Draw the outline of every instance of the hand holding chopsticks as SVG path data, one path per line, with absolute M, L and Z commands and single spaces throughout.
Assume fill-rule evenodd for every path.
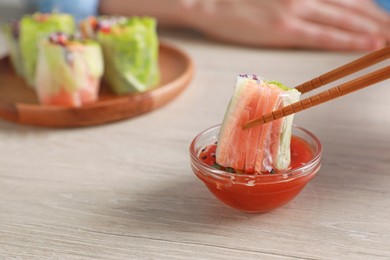
M 364 88 L 390 78 L 390 65 L 350 81 L 315 95 L 279 109 L 254 120 L 249 121 L 242 126 L 245 129 L 261 124 L 267 123 L 280 118 L 293 114 L 336 98 Z M 333 70 L 318 77 L 302 84 L 296 87 L 302 94 L 327 84 L 363 69 L 390 58 L 390 46 L 371 53 L 356 60 Z

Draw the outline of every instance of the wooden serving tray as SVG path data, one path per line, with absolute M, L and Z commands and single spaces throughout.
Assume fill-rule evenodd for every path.
M 119 96 L 111 93 L 107 85 L 102 84 L 98 101 L 78 108 L 70 108 L 66 107 L 42 105 L 38 104 L 37 98 L 35 92 L 31 88 L 27 87 L 23 80 L 15 74 L 7 57 L 0 59 L 0 118 L 17 123 L 39 126 L 52 127 L 75 127 L 97 125 L 130 118 L 156 109 L 171 101 L 183 91 L 191 80 L 194 70 L 192 61 L 185 53 L 174 47 L 166 44 L 160 44 L 159 63 L 161 74 L 161 81 L 159 85 L 152 90 L 146 92 Z

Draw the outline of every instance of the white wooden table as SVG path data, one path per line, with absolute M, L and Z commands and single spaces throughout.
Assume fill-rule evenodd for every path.
M 163 38 L 185 50 L 195 61 L 196 75 L 187 90 L 173 102 L 159 110 L 134 119 L 97 127 L 74 129 L 54 129 L 36 128 L 0 121 L 0 258 L 46 259 L 249 259 L 390 259 L 390 81 L 386 82 L 297 115 L 295 123 L 309 129 L 320 138 L 324 147 L 323 166 L 318 175 L 293 202 L 268 214 L 246 214 L 230 209 L 216 200 L 193 174 L 190 168 L 188 149 L 190 142 L 197 133 L 210 126 L 220 123 L 232 92 L 236 75 L 245 72 L 259 74 L 270 79 L 276 79 L 293 86 L 356 58 L 362 54 L 251 49 L 208 42 L 189 34 L 163 33 Z

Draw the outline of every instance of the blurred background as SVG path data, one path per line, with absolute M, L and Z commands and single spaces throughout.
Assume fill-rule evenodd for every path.
M 82 1 L 72 0 L 8 0 L 0 0 L 0 24 L 12 22 L 20 18 L 23 14 L 37 12 L 35 11 L 47 12 L 56 11 L 67 12 L 67 10 L 72 10 L 73 15 L 75 16 L 76 20 L 81 20 L 81 19 L 91 15 L 95 15 L 98 9 L 99 0 L 84 0 Z M 0 58 L 6 53 L 4 39 L 0 29 Z M 73 7 L 77 4 L 77 8 Z
M 77 20 L 81 18 L 95 13 L 98 8 L 99 0 L 84 0 L 80 1 L 76 0 L 0 0 L 0 23 L 9 22 L 13 21 L 19 18 L 26 13 L 31 13 L 39 9 L 45 12 L 49 12 L 54 9 L 58 9 L 58 11 L 65 11 L 71 8 L 74 10 L 74 5 L 77 5 L 78 12 L 75 15 Z M 390 0 L 376 0 L 378 4 L 390 12 Z
M 0 23 L 8 22 L 12 22 L 19 18 L 26 13 L 32 13 L 38 11 L 45 12 L 58 11 L 65 12 L 69 12 L 66 10 L 71 10 L 76 19 L 79 20 L 90 15 L 95 15 L 98 8 L 99 0 L 84 0 L 80 1 L 74 0 L 0 0 Z M 77 8 L 73 7 L 77 4 Z
M 84 0 L 80 1 L 74 0 L 0 0 L 0 24 L 15 21 L 20 18 L 23 14 L 37 12 L 35 11 L 48 12 L 54 11 L 63 12 L 70 12 L 74 15 L 76 20 L 80 20 L 91 15 L 96 15 L 99 9 L 99 0 Z M 375 0 L 382 8 L 388 10 L 390 13 L 390 0 Z M 0 58 L 4 53 L 4 39 L 0 29 Z M 210 29 L 212 32 L 207 33 L 212 35 L 215 30 L 211 27 Z M 118 4 L 120 9 L 122 2 Z M 124 4 L 127 0 L 123 0 Z M 361 1 L 362 5 L 363 1 Z

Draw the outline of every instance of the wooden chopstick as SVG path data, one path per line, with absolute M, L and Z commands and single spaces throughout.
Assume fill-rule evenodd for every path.
M 298 90 L 303 94 L 322 86 L 330 83 L 368 67 L 387 59 L 390 58 L 390 46 L 378 50 L 370 53 L 364 56 L 344 65 L 313 79 L 295 87 Z
M 246 122 L 242 127 L 245 129 L 261 124 L 267 123 L 280 118 L 299 112 L 328 101 L 348 94 L 390 78 L 390 65 L 355 79 L 310 97 L 274 111 L 259 118 Z M 390 46 L 377 51 L 376 51 L 354 61 L 329 72 L 298 86 L 297 89 L 303 93 L 306 93 L 314 89 L 370 66 L 386 59 L 390 57 Z

